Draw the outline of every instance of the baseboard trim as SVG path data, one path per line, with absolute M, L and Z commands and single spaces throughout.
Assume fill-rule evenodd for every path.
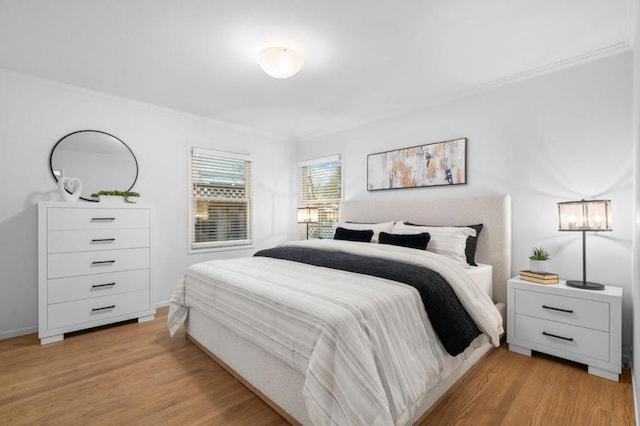
M 634 373 L 633 365 L 631 365 L 631 376 L 633 396 L 634 406 L 634 410 L 636 422 L 636 425 L 640 425 L 640 420 L 638 408 L 640 404 L 639 405 L 638 397 L 638 393 L 636 390 L 635 376 Z
M 26 328 L 19 329 L 15 330 L 12 330 L 4 332 L 0 332 L 0 340 L 3 340 L 11 338 L 25 335 L 35 333 L 38 331 L 38 327 L 28 327 Z
M 34 326 L 35 327 L 30 327 L 14 330 L 5 331 L 0 333 L 0 340 L 2 340 L 34 333 L 37 333 L 38 328 Z M 155 307 L 158 308 L 168 307 L 170 302 L 169 300 L 164 301 L 155 302 Z

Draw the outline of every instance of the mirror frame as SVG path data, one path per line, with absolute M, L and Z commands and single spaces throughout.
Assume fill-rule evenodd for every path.
M 126 190 L 129 191 L 131 190 L 137 181 L 138 176 L 139 172 L 139 165 L 137 159 L 135 155 L 129 146 L 123 141 L 117 137 L 109 133 L 103 131 L 86 129 L 88 130 L 80 130 L 72 132 L 64 136 L 57 141 L 52 148 L 50 152 L 49 159 L 49 167 L 51 175 L 56 183 L 58 183 L 58 177 L 55 175 L 52 163 L 54 153 L 59 144 L 65 140 L 68 137 L 75 134 L 84 132 L 99 133 L 111 137 L 119 142 L 128 150 L 132 157 L 134 161 L 136 169 L 135 172 L 135 176 L 132 183 Z M 90 198 L 87 198 L 81 195 L 80 199 L 91 202 L 98 202 L 98 200 Z

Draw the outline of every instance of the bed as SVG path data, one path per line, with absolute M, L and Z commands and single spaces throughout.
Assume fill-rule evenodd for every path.
M 400 203 L 373 201 L 346 201 L 341 204 L 340 223 L 380 223 L 403 220 L 408 225 L 463 227 L 474 224 L 484 224 L 477 240 L 476 267 L 458 267 L 446 256 L 393 245 L 326 240 L 287 243 L 277 248 L 262 251 L 254 258 L 207 262 L 191 266 L 174 295 L 170 306 L 169 325 L 172 332 L 184 322 L 187 337 L 293 424 L 411 424 L 417 422 L 444 392 L 499 341 L 510 268 L 510 201 L 507 195 L 492 194 L 458 198 L 429 198 Z M 424 306 L 430 303 L 436 311 L 445 303 L 429 301 L 435 294 L 425 295 L 430 290 L 446 295 L 453 291 L 474 326 L 457 319 L 448 323 L 432 313 L 427 317 Z M 395 278 L 408 281 L 430 269 L 451 283 L 441 288 L 433 283 L 423 289 L 398 283 Z M 366 264 L 378 269 L 377 277 L 358 270 Z M 444 333 L 459 322 L 460 332 Z

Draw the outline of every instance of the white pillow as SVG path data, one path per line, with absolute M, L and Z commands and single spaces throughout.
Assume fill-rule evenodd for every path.
M 402 222 L 397 222 L 393 228 L 393 233 L 400 234 L 416 234 L 426 232 L 430 234 L 430 240 L 426 250 L 443 255 L 463 264 L 467 263 L 465 251 L 468 236 L 476 237 L 476 229 L 465 227 L 444 227 L 422 226 L 407 225 Z
M 373 230 L 374 232 L 373 236 L 371 240 L 372 243 L 378 243 L 379 232 L 384 232 L 391 233 L 394 226 L 394 221 L 386 222 L 371 224 L 365 223 L 343 222 L 339 222 L 336 224 L 336 228 L 339 227 L 352 230 Z

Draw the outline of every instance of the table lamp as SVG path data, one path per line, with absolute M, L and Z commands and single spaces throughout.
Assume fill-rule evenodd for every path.
M 611 200 L 579 200 L 581 201 L 561 202 L 558 203 L 559 222 L 559 231 L 575 231 L 582 232 L 583 246 L 583 275 L 582 280 L 569 280 L 565 283 L 568 286 L 588 290 L 602 290 L 606 287 L 603 284 L 587 281 L 586 272 L 586 231 L 612 231 Z
M 318 209 L 310 207 L 302 207 L 297 209 L 297 223 L 306 223 L 306 239 L 310 238 L 309 237 L 309 223 L 318 223 Z

